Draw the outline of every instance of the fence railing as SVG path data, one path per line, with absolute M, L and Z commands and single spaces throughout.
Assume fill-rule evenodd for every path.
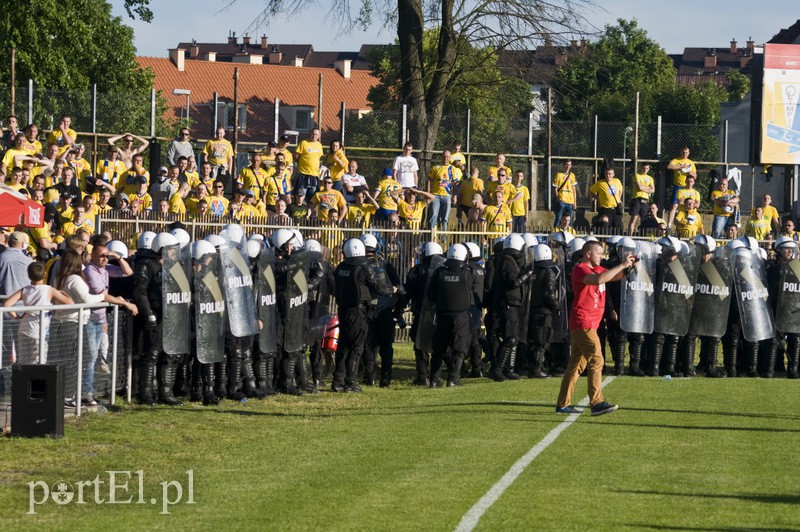
M 65 398 L 75 397 L 76 415 L 81 416 L 84 381 L 92 385 L 92 391 L 107 389 L 110 403 L 115 404 L 118 386 L 127 385 L 127 401 L 131 398 L 131 375 L 132 367 L 131 352 L 127 332 L 130 321 L 128 312 L 119 313 L 119 306 L 106 303 L 61 305 L 0 307 L 0 379 L 2 383 L 2 396 L 11 396 L 10 367 L 13 363 L 57 364 L 65 367 Z M 86 338 L 84 310 L 111 309 L 110 321 L 107 325 L 107 360 L 110 365 L 108 377 L 103 373 L 96 372 L 94 365 L 99 360 L 101 364 L 107 362 L 100 356 L 103 349 L 102 335 L 89 346 Z M 19 334 L 20 325 L 11 316 L 11 312 L 17 315 L 29 314 L 35 317 L 39 335 L 35 339 Z M 77 311 L 77 330 L 70 327 L 55 327 L 59 331 L 54 334 L 53 313 Z M 120 362 L 127 372 L 124 376 L 119 372 Z M 95 349 L 94 353 L 89 352 L 88 348 Z M 126 348 L 120 350 L 122 344 Z

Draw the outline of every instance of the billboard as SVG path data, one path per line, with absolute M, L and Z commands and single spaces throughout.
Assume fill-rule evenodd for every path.
M 763 89 L 761 132 L 761 144 L 760 161 L 762 165 L 772 164 L 779 165 L 800 165 L 800 115 L 798 103 L 800 99 L 800 45 L 765 44 L 764 51 Z

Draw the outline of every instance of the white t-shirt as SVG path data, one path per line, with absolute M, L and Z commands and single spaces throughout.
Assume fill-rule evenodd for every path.
M 366 187 L 367 185 L 366 179 L 362 175 L 358 174 L 352 175 L 346 172 L 342 177 L 342 183 L 352 187 L 362 186 Z
M 22 288 L 21 300 L 24 306 L 47 306 L 51 304 L 50 294 L 51 286 L 42 284 L 44 285 L 30 285 Z M 39 340 L 39 328 L 40 314 L 35 312 L 33 313 L 25 313 L 21 321 L 18 334 Z M 44 319 L 46 324 L 49 320 L 48 312 L 44 312 Z
M 396 157 L 393 168 L 397 173 L 396 179 L 401 185 L 404 188 L 416 187 L 417 185 L 414 178 L 415 172 L 418 172 L 419 168 L 417 160 L 412 156 L 405 156 L 401 155 Z

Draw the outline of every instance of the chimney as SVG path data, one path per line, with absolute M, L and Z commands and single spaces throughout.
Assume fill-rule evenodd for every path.
M 753 56 L 747 55 L 743 55 L 739 56 L 739 61 L 740 69 L 745 67 L 749 62 Z
M 713 68 L 717 66 L 717 58 L 716 54 L 715 49 L 709 49 L 706 54 L 704 60 L 704 68 Z
M 292 63 L 292 66 L 299 67 L 303 67 L 303 63 L 304 61 L 302 57 L 295 57 Z
M 752 56 L 752 54 L 754 50 L 754 42 L 752 39 L 752 37 L 749 37 L 746 43 L 747 50 L 748 50 Z
M 261 49 L 267 49 L 268 45 L 268 39 L 266 35 L 264 33 L 261 38 L 261 43 L 260 45 Z
M 181 48 L 175 49 L 169 49 L 169 55 L 170 59 L 176 66 L 178 71 L 181 72 L 185 71 L 185 50 Z
M 352 60 L 348 59 L 343 59 L 341 60 L 336 60 L 334 63 L 334 68 L 341 74 L 344 79 L 350 79 L 351 75 L 351 66 Z
M 189 49 L 189 57 L 192 59 L 197 59 L 199 55 L 199 46 L 197 46 L 197 42 L 193 38 L 191 47 Z
M 216 60 L 216 52 L 211 51 L 202 55 L 200 59 L 211 62 L 215 62 Z
M 737 54 L 737 41 L 734 39 L 733 38 L 730 42 L 730 53 L 733 54 Z
M 573 49 L 573 50 L 578 48 L 578 41 L 576 40 L 570 40 L 570 48 Z
M 237 54 L 232 57 L 232 63 L 255 64 L 263 64 L 263 55 L 241 54 Z
M 237 42 L 236 33 L 234 32 L 229 32 L 228 40 L 228 44 L 236 44 Z
M 581 39 L 580 47 L 583 49 L 587 48 L 588 44 L 588 40 L 586 39 Z
M 245 34 L 243 38 L 243 45 L 247 46 L 250 45 L 251 41 L 251 37 L 247 34 Z
M 278 51 L 277 52 L 277 47 L 273 47 L 273 51 L 269 53 L 268 59 L 268 63 L 271 64 L 280 64 L 282 60 L 282 53 Z
M 558 68 L 558 66 L 563 66 L 567 61 L 567 55 L 565 51 L 563 50 L 558 50 L 558 51 L 555 56 L 555 64 Z

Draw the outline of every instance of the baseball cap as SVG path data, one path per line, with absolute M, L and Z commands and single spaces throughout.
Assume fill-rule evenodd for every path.
M 290 137 L 289 136 L 284 134 L 280 136 L 279 140 L 283 142 L 287 142 L 290 141 Z
M 245 192 L 245 194 L 246 196 L 255 197 L 255 194 L 253 190 L 251 189 L 247 189 Z
M 60 194 L 60 197 L 65 199 L 68 198 L 72 199 L 72 195 L 68 192 L 65 191 Z
M 234 191 L 234 194 L 237 195 L 245 195 L 244 189 L 240 188 L 236 188 Z
M 147 177 L 143 175 L 139 175 L 141 176 L 138 176 L 137 181 L 138 184 L 147 184 Z
M 165 166 L 161 166 L 159 169 L 159 173 L 165 172 L 164 173 L 168 172 L 168 168 Z
M 127 194 L 123 193 L 119 193 L 117 196 L 117 201 L 119 202 L 124 201 L 130 203 L 130 200 Z
M 385 168 L 382 175 L 389 176 L 393 175 L 393 172 L 391 168 Z

